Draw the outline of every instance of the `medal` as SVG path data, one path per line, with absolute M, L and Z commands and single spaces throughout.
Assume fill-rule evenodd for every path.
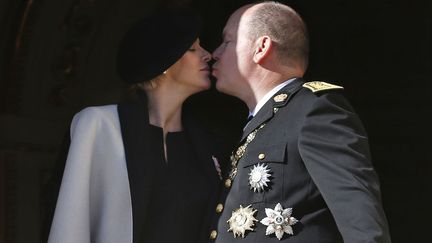
M 268 208 L 264 209 L 267 217 L 259 221 L 264 225 L 268 226 L 266 230 L 266 236 L 274 233 L 280 241 L 284 233 L 288 234 L 293 235 L 293 230 L 291 226 L 298 222 L 297 218 L 291 217 L 292 212 L 292 208 L 283 209 L 279 202 L 274 209 Z
M 261 164 L 257 164 L 259 165 L 254 165 L 249 174 L 249 181 L 250 189 L 254 189 L 254 192 L 259 192 L 264 190 L 264 187 L 268 187 L 267 182 L 270 182 L 270 178 L 269 180 L 270 174 L 267 172 L 271 172 L 267 165 Z
M 231 217 L 227 222 L 228 222 L 230 227 L 229 228 L 227 232 L 232 231 L 235 239 L 238 236 L 242 236 L 242 238 L 244 238 L 246 230 L 253 231 L 254 222 L 259 220 L 257 220 L 253 215 L 258 211 L 250 207 L 251 205 L 248 206 L 244 208 L 240 205 L 240 208 L 239 208 L 232 212 L 232 216 Z

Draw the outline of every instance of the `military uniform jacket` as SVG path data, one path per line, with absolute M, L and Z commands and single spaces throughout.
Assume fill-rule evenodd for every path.
M 141 243 L 141 233 L 144 220 L 147 214 L 146 210 L 149 200 L 148 196 L 152 186 L 152 163 L 142 163 L 147 159 L 155 159 L 149 145 L 152 141 L 146 138 L 146 122 L 148 125 L 148 116 L 145 104 L 126 103 L 122 104 L 87 108 L 75 115 L 71 127 L 71 141 L 64 172 L 48 242 L 55 243 Z M 184 126 L 187 134 L 193 142 L 193 146 L 203 167 L 201 171 L 205 171 L 209 183 L 213 184 L 215 188 L 219 188 L 220 180 L 217 174 L 212 156 L 218 156 L 212 144 L 213 139 L 207 131 L 201 129 L 191 120 L 186 120 Z M 207 234 L 209 226 L 209 219 L 204 219 L 203 229 L 193 229 L 198 234 Z M 214 190 L 213 202 L 219 193 Z
M 375 242 L 386 243 L 390 241 L 387 223 L 381 204 L 378 178 L 372 166 L 369 151 L 368 139 L 360 120 L 339 89 L 319 90 L 315 93 L 303 86 L 304 82 L 300 79 L 296 79 L 274 95 L 262 108 L 246 127 L 239 145 L 244 144 L 248 135 L 263 124 L 266 125 L 257 132 L 255 138 L 249 144 L 243 156 L 238 162 L 236 175 L 232 181 L 227 179 L 215 216 L 213 231 L 210 236 L 210 242 L 225 243 L 240 242 L 333 243 L 337 242 L 360 243 Z M 266 208 L 274 209 L 279 202 L 284 209 L 292 208 L 291 216 L 299 221 L 292 225 L 293 236 L 285 232 L 280 240 L 272 233 L 266 234 L 267 225 L 261 224 L 261 220 L 267 217 Z M 250 209 L 255 209 L 252 230 L 246 230 L 243 238 L 240 234 L 235 238 L 228 222 L 235 211 L 241 206 L 244 208 L 250 205 Z M 262 191 L 254 191 L 249 182 L 253 168 L 260 165 L 268 167 L 269 181 Z

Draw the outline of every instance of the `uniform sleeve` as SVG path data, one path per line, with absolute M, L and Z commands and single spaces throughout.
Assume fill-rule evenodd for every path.
M 335 92 L 330 92 L 317 97 L 305 119 L 303 127 L 299 136 L 299 148 L 301 156 L 307 169 L 327 204 L 334 218 L 344 241 L 348 243 L 357 242 L 374 242 L 385 243 L 390 242 L 390 238 L 387 223 L 381 202 L 378 178 L 371 164 L 368 139 L 360 120 L 343 96 Z
M 94 119 L 94 114 L 88 110 L 84 110 L 77 114 L 72 121 L 71 130 L 71 143 L 69 149 L 62 181 L 51 228 L 48 243 L 91 243 L 90 198 L 90 185 L 91 163 L 92 151 L 95 135 L 98 125 L 97 119 Z

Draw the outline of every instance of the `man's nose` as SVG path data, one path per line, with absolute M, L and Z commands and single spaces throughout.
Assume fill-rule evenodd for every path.
M 219 48 L 218 48 L 214 50 L 212 54 L 213 59 L 217 61 L 219 60 Z

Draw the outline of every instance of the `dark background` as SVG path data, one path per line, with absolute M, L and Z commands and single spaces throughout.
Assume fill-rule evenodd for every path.
M 252 1 L 226 0 L 191 1 L 65 0 L 0 0 L 0 242 L 41 242 L 47 203 L 47 185 L 72 115 L 86 106 L 114 103 L 122 97 L 124 86 L 114 72 L 114 56 L 119 38 L 135 19 L 151 12 L 156 6 L 190 3 L 202 13 L 205 25 L 201 38 L 202 45 L 209 50 L 214 50 L 220 42 L 222 29 L 230 13 L 242 5 Z M 303 17 L 309 28 L 311 40 L 311 53 L 310 66 L 306 76 L 306 80 L 322 80 L 344 86 L 347 96 L 362 119 L 369 134 L 373 160 L 381 181 L 384 208 L 389 221 L 393 242 L 430 242 L 431 197 L 432 154 L 431 132 L 432 76 L 432 10 L 431 1 L 412 0 L 408 1 L 373 0 L 354 1 L 332 0 L 328 1 L 294 0 L 285 2 L 295 8 Z M 220 94 L 212 90 L 192 97 L 186 105 L 187 111 L 195 113 L 206 123 L 222 134 L 231 137 L 237 134 L 247 113 L 246 107 L 237 99 Z

